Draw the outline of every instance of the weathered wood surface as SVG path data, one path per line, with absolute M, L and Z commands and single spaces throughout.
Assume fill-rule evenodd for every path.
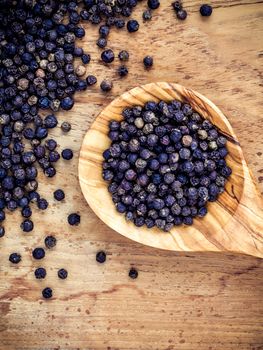
M 53 131 L 53 135 L 59 138 L 60 148 L 72 145 L 76 157 L 70 162 L 60 161 L 56 178 L 48 182 L 43 178 L 40 189 L 44 196 L 50 199 L 50 208 L 44 213 L 34 212 L 35 230 L 29 234 L 24 234 L 19 230 L 20 214 L 16 213 L 8 216 L 5 226 L 7 233 L 0 243 L 0 350 L 62 349 L 161 350 L 195 349 L 232 350 L 263 349 L 263 304 L 262 259 L 247 256 L 216 253 L 173 253 L 142 246 L 123 237 L 111 230 L 94 215 L 81 194 L 77 176 L 78 154 L 82 139 L 90 124 L 99 113 L 113 98 L 136 85 L 160 81 L 176 82 L 198 91 L 213 101 L 229 119 L 241 144 L 246 158 L 262 194 L 263 190 L 262 89 L 262 59 L 263 5 L 254 1 L 215 1 L 216 9 L 210 19 L 199 19 L 198 1 L 185 1 L 185 6 L 189 11 L 189 18 L 183 23 L 179 23 L 170 9 L 170 1 L 163 0 L 161 8 L 155 12 L 152 22 L 142 25 L 139 32 L 129 37 L 125 31 L 110 34 L 109 46 L 116 52 L 121 49 L 129 49 L 131 56 L 129 64 L 130 75 L 121 81 L 117 79 L 115 71 L 119 63 L 106 67 L 98 63 L 99 51 L 95 46 L 97 28 L 90 28 L 83 42 L 86 50 L 92 54 L 92 61 L 88 69 L 89 74 L 96 72 L 100 82 L 103 76 L 114 77 L 115 85 L 111 94 L 103 96 L 97 87 L 78 95 L 76 106 L 71 112 L 58 114 L 60 121 L 66 119 L 72 122 L 73 130 L 66 136 L 58 129 Z M 47 233 L 54 233 L 58 239 L 58 246 L 52 251 L 48 251 L 45 260 L 39 264 L 31 258 L 30 251 L 37 245 L 43 245 L 43 239 Z M 72 229 L 67 225 L 66 218 L 71 211 L 79 211 L 82 215 L 81 226 Z M 144 70 L 140 62 L 146 54 L 154 54 L 155 66 L 150 72 Z M 32 272 L 40 264 L 47 268 L 48 275 L 45 281 L 36 281 Z M 65 203 L 55 203 L 52 197 L 52 191 L 59 187 L 66 189 Z M 10 266 L 7 256 L 14 251 L 22 252 L 23 260 L 18 266 Z M 48 285 L 54 289 L 54 300 L 46 301 L 41 300 L 41 289 Z M 103 265 L 95 263 L 95 253 L 100 249 L 104 249 L 109 253 L 107 262 Z M 126 274 L 132 264 L 139 269 L 139 278 L 133 282 Z M 56 274 L 59 267 L 67 267 L 70 276 L 64 281 L 58 280 Z M 139 4 L 135 12 L 135 17 L 140 18 L 143 4 Z

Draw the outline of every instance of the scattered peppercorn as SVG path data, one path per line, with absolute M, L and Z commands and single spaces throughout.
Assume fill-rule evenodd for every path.
M 105 92 L 109 92 L 112 89 L 113 85 L 111 81 L 107 80 L 103 80 L 100 85 L 101 90 Z
M 56 246 L 56 242 L 57 242 L 56 238 L 54 236 L 50 235 L 51 236 L 47 236 L 44 241 L 46 248 L 50 249 Z
M 137 269 L 133 268 L 131 268 L 129 272 L 129 277 L 133 279 L 136 279 L 138 277 L 138 273 Z
M 88 75 L 86 79 L 87 84 L 90 86 L 91 86 L 97 83 L 97 79 L 96 77 L 92 75 Z
M 207 17 L 211 15 L 213 10 L 211 6 L 207 4 L 203 4 L 200 8 L 200 14 L 203 16 Z
M 76 213 L 71 213 L 68 217 L 68 223 L 73 226 L 76 226 L 80 224 L 80 215 Z
M 158 8 L 160 5 L 160 1 L 158 0 L 148 0 L 148 6 L 149 8 L 154 10 Z
M 182 10 L 182 5 L 181 1 L 174 1 L 172 4 L 173 7 L 176 13 L 181 10 Z
M 125 77 L 128 73 L 128 68 L 125 66 L 123 65 L 118 68 L 118 73 L 120 77 Z
M 97 251 L 96 257 L 96 261 L 100 263 L 104 263 L 106 260 L 106 253 L 103 251 L 99 251 L 98 253 Z
M 68 132 L 71 130 L 71 124 L 68 122 L 64 121 L 63 123 L 62 121 L 61 127 L 62 131 L 67 133 Z
M 153 58 L 150 56 L 146 56 L 145 58 L 144 56 L 143 63 L 145 67 L 146 68 L 148 68 L 152 67 L 153 63 Z
M 39 259 L 43 259 L 45 256 L 45 250 L 42 248 L 37 247 L 39 248 L 35 248 L 32 253 L 33 258 L 39 260 Z
M 129 59 L 129 55 L 128 51 L 124 50 L 123 50 L 119 52 L 118 56 L 121 61 L 128 61 Z
M 52 294 L 52 289 L 48 287 L 46 287 L 46 288 L 42 290 L 42 296 L 46 299 L 47 299 L 51 298 L 53 293 Z
M 37 279 L 44 279 L 46 276 L 46 270 L 47 269 L 43 268 L 39 267 L 41 268 L 37 268 L 34 273 L 36 278 Z
M 66 160 L 71 160 L 73 157 L 73 153 L 71 149 L 64 149 L 61 154 L 62 154 L 62 158 Z
M 152 19 L 152 15 L 150 10 L 148 9 L 144 11 L 142 15 L 143 20 L 148 21 Z
M 57 201 L 61 201 L 65 198 L 65 194 L 63 190 L 59 189 L 54 192 L 54 197 Z
M 185 20 L 187 18 L 187 14 L 186 10 L 182 9 L 178 11 L 177 14 L 177 18 L 181 20 Z
M 109 63 L 113 62 L 115 57 L 114 52 L 110 49 L 106 49 L 108 50 L 103 51 L 101 55 L 101 57 L 102 61 L 108 64 Z
M 62 268 L 58 270 L 58 277 L 61 279 L 66 279 L 68 275 L 67 269 L 66 271 L 64 268 Z
M 33 230 L 34 226 L 33 222 L 30 220 L 27 219 L 22 222 L 20 228 L 21 226 L 21 229 L 25 232 L 29 232 Z
M 139 23 L 135 20 L 129 20 L 127 23 L 127 29 L 130 33 L 138 31 L 139 27 Z
M 21 255 L 18 253 L 12 253 L 11 255 L 10 253 L 9 260 L 9 261 L 15 264 L 18 264 L 21 260 Z
M 4 227 L 0 227 L 0 238 L 4 236 L 5 235 L 5 231 Z

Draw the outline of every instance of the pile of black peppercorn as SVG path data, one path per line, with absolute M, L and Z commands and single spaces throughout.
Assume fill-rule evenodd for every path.
M 207 203 L 216 200 L 223 191 L 226 182 L 231 173 L 231 169 L 227 165 L 225 158 L 228 153 L 226 146 L 227 140 L 209 120 L 204 119 L 188 105 L 175 100 L 169 103 L 162 101 L 158 103 L 151 101 L 142 106 L 124 109 L 122 113 L 123 121 L 111 121 L 109 125 L 109 137 L 112 141 L 110 148 L 104 151 L 103 155 L 104 159 L 102 175 L 104 180 L 109 182 L 108 189 L 118 212 L 125 214 L 127 220 L 131 220 L 138 227 L 145 225 L 149 228 L 156 226 L 164 231 L 168 231 L 175 225 L 192 225 L 194 217 L 204 217 L 207 213 Z

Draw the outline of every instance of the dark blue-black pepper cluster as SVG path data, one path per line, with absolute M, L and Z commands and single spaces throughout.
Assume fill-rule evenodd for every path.
M 226 146 L 227 140 L 209 120 L 205 120 L 188 105 L 175 100 L 169 103 L 162 101 L 158 103 L 151 101 L 146 103 L 144 107 L 137 106 L 123 110 L 123 122 L 111 121 L 109 125 L 109 137 L 112 141 L 110 148 L 104 151 L 103 155 L 104 159 L 102 175 L 104 180 L 110 182 L 108 189 L 118 212 L 125 214 L 127 220 L 132 220 L 137 227 L 145 225 L 149 228 L 156 226 L 160 229 L 168 231 L 175 225 L 192 225 L 194 217 L 204 217 L 207 212 L 207 202 L 215 201 L 224 188 L 227 179 L 231 173 L 225 159 L 228 153 Z

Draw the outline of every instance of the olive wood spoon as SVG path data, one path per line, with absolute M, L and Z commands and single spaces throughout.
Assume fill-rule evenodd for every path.
M 101 220 L 111 228 L 121 234 L 133 240 L 152 247 L 177 251 L 225 251 L 248 254 L 263 258 L 263 203 L 248 167 L 238 140 L 230 124 L 224 115 L 210 100 L 198 93 L 177 84 L 172 84 L 164 83 L 152 83 L 132 89 L 114 100 L 100 113 L 86 134 L 81 149 L 79 161 L 79 178 L 82 191 L 89 205 Z M 163 232 L 156 228 L 137 227 L 131 222 L 126 221 L 124 216 L 117 212 L 107 189 L 108 184 L 102 179 L 102 152 L 109 147 L 111 142 L 107 135 L 109 121 L 114 120 L 120 121 L 124 118 L 120 115 L 124 108 L 139 105 L 143 106 L 147 101 L 156 101 L 163 100 L 168 102 L 174 99 L 188 103 L 205 118 L 211 121 L 228 139 L 227 146 L 229 153 L 226 160 L 228 164 L 232 169 L 232 174 L 228 180 L 224 193 L 220 195 L 217 201 L 208 204 L 208 214 L 203 218 L 196 218 L 193 225 L 175 227 L 169 232 Z

